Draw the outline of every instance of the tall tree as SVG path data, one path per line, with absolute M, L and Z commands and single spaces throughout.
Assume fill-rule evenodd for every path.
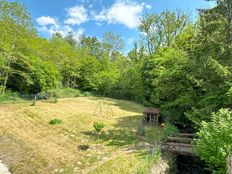
M 25 56 L 16 56 L 21 54 L 18 52 L 22 49 L 22 45 L 24 45 L 26 41 L 29 36 L 34 36 L 35 34 L 32 25 L 30 16 L 27 11 L 25 7 L 17 2 L 8 2 L 5 0 L 1 0 L 0 3 L 0 29 L 1 33 L 0 38 L 1 55 L 0 57 L 2 64 L 0 68 L 1 79 L 0 84 L 1 88 L 0 90 L 0 94 L 4 94 L 6 87 L 8 81 L 10 76 L 15 73 L 23 75 L 25 73 L 18 71 L 20 70 L 14 70 L 12 66 L 13 65 L 17 64 L 19 62 L 24 62 L 26 61 Z
M 189 18 L 187 14 L 182 11 L 178 10 L 179 11 L 166 11 L 162 13 L 159 15 L 155 14 L 145 15 L 141 20 L 141 24 L 139 25 L 139 29 L 142 33 L 142 37 L 146 42 L 146 46 L 147 50 L 150 55 L 154 53 L 158 48 L 163 47 L 168 47 L 173 46 L 175 38 L 181 33 L 188 24 L 189 22 Z
M 111 56 L 113 53 L 122 51 L 122 50 L 124 47 L 124 41 L 121 37 L 121 36 L 113 34 L 112 32 L 107 32 L 105 33 L 104 33 L 102 41 L 103 45 L 104 50 L 105 49 L 109 56 Z

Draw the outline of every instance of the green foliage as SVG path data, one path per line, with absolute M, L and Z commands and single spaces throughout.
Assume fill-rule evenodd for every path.
M 160 47 L 169 47 L 173 46 L 175 38 L 181 33 L 189 22 L 189 18 L 187 14 L 182 11 L 178 10 L 180 11 L 165 11 L 158 15 L 157 14 L 145 15 L 141 21 L 139 28 L 140 31 L 146 33 L 143 38 L 145 41 L 147 50 L 150 55 L 154 54 Z
M 17 92 L 13 92 L 8 90 L 6 91 L 5 91 L 4 95 L 0 95 L 0 103 L 4 103 L 9 101 L 13 102 L 11 101 L 15 102 L 13 101 L 19 101 L 20 100 L 19 95 Z
M 163 139 L 165 139 L 169 136 L 171 136 L 179 132 L 177 128 L 173 125 L 169 123 L 165 124 L 165 126 L 163 128 Z
M 143 159 L 142 164 L 137 170 L 136 174 L 147 174 L 151 173 L 151 169 L 154 165 L 160 158 L 161 154 L 160 156 L 160 151 L 155 151 L 157 152 L 152 152 L 154 153 L 144 155 Z
M 156 105 L 160 107 L 164 113 L 168 118 L 172 120 L 176 120 L 182 118 L 184 119 L 184 113 L 188 108 L 189 110 L 193 104 L 194 106 L 194 99 L 193 92 L 189 89 L 191 89 L 191 82 L 189 82 L 189 75 L 187 74 L 188 62 L 188 56 L 183 50 L 171 48 L 162 49 L 152 56 L 152 58 L 146 60 L 143 65 L 142 70 L 142 78 L 144 82 L 144 87 L 146 92 L 145 94 L 145 98 L 148 104 Z
M 76 89 L 68 88 L 62 88 L 60 89 L 56 89 L 48 90 L 47 92 L 48 96 L 56 98 L 70 98 L 77 97 L 88 96 L 92 96 L 93 94 L 89 92 L 84 92 Z
M 214 173 L 226 173 L 227 169 L 226 166 L 226 162 L 227 158 L 232 151 L 232 114 L 231 110 L 227 109 L 220 109 L 217 113 L 212 113 L 211 120 L 210 122 L 205 122 L 204 120 L 201 124 L 201 127 L 198 133 L 198 137 L 196 140 L 196 148 L 195 150 L 198 155 L 204 160 L 209 163 L 211 169 L 214 169 Z
M 98 134 L 101 133 L 102 129 L 105 127 L 104 123 L 100 122 L 94 122 L 93 126 L 95 130 Z
M 30 93 L 35 93 L 48 90 L 53 88 L 57 88 L 60 81 L 60 74 L 59 72 L 54 65 L 54 64 L 48 61 L 35 61 L 34 66 L 33 72 L 32 73 L 33 81 L 33 85 L 31 86 Z
M 89 57 L 82 58 L 80 61 L 79 71 L 79 75 L 78 79 L 79 83 L 78 85 L 80 89 L 85 90 L 97 90 L 97 84 L 96 80 L 97 75 L 101 68 L 99 61 L 94 57 L 93 57 L 87 56 Z
M 109 56 L 111 56 L 115 53 L 121 51 L 124 47 L 124 41 L 121 36 L 113 34 L 112 32 L 106 32 L 105 34 L 104 32 L 103 39 L 103 48 L 105 49 Z
M 49 123 L 50 125 L 54 125 L 61 124 L 63 121 L 60 119 L 55 118 L 55 119 L 50 120 Z

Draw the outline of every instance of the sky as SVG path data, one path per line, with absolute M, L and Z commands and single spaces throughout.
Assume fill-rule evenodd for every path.
M 115 34 L 122 36 L 125 42 L 125 47 L 124 52 L 128 52 L 133 45 L 134 41 L 138 40 L 140 34 L 137 28 L 139 23 L 139 19 L 145 14 L 156 13 L 158 14 L 165 10 L 173 10 L 180 9 L 190 13 L 192 20 L 196 20 L 198 14 L 196 9 L 206 8 L 210 8 L 214 6 L 213 2 L 208 2 L 204 0 L 18 0 L 26 6 L 32 17 L 33 22 L 37 29 L 40 36 L 47 38 L 50 38 L 53 33 L 58 32 L 65 36 L 71 31 L 72 31 L 76 39 L 83 34 L 96 37 L 100 39 L 104 33 L 109 31 Z

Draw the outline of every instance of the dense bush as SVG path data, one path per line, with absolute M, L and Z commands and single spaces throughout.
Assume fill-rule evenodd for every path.
M 13 92 L 8 90 L 3 94 L 5 95 L 0 95 L 0 103 L 4 103 L 10 101 L 10 102 L 15 101 L 19 101 L 20 99 L 19 94 L 17 92 Z
M 210 122 L 204 122 L 204 120 L 201 124 L 201 127 L 198 133 L 197 132 L 198 137 L 196 140 L 196 150 L 195 148 L 197 155 L 198 155 L 209 164 L 211 169 L 214 169 L 214 173 L 218 173 L 222 174 L 226 173 L 227 169 L 227 160 L 228 156 L 232 153 L 232 111 L 227 109 L 220 109 L 217 113 L 212 113 L 211 120 Z
M 179 132 L 177 128 L 178 127 L 176 127 L 173 125 L 169 123 L 168 123 L 164 125 L 163 130 L 163 137 L 161 138 L 165 139 L 169 136 L 175 135 L 174 134 Z

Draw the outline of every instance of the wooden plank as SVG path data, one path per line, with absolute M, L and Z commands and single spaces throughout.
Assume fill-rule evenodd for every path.
M 170 152 L 180 155 L 194 155 L 191 150 L 191 149 L 180 150 L 178 149 L 179 150 L 175 149 L 167 149 L 163 148 L 162 150 L 164 151 L 164 149 L 166 153 L 166 151 Z
M 189 144 L 194 140 L 191 138 L 186 137 L 188 138 L 185 137 L 168 137 L 167 140 L 167 142 L 173 142 L 186 143 L 188 144 L 189 142 Z
M 174 136 L 183 137 L 196 137 L 198 136 L 194 133 L 177 133 L 175 134 L 174 135 Z
M 184 147 L 191 147 L 195 146 L 191 144 L 177 143 L 174 143 L 166 142 L 162 145 L 174 146 L 178 146 L 181 147 L 179 146 Z

